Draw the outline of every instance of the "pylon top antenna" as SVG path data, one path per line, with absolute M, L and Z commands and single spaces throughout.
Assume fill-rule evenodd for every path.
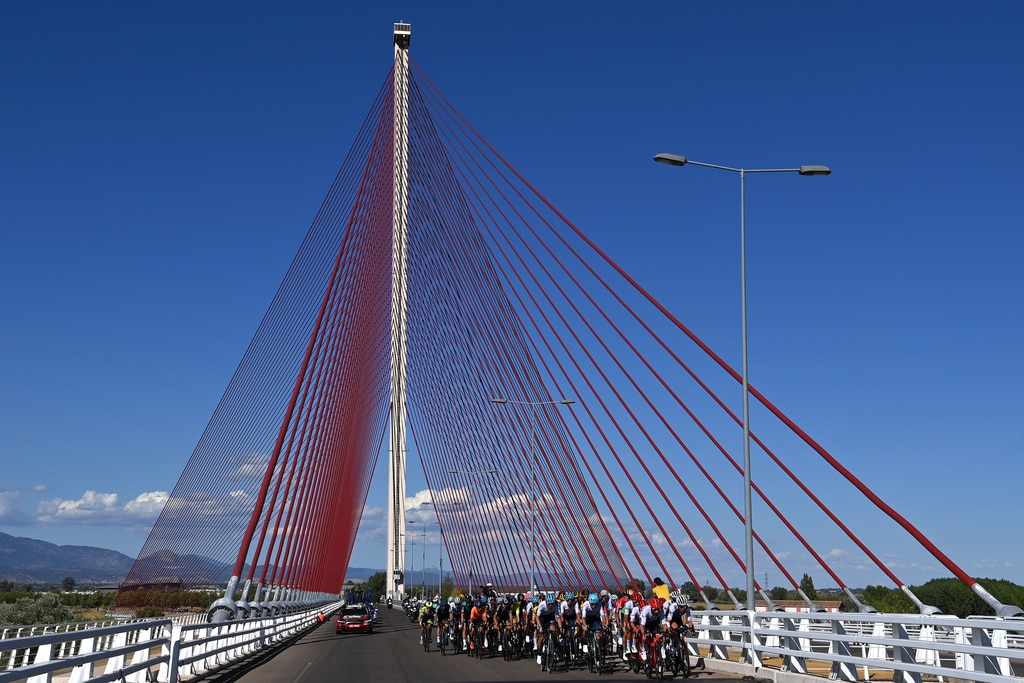
M 394 42 L 397 47 L 406 51 L 409 48 L 411 40 L 411 24 L 405 23 L 394 23 Z

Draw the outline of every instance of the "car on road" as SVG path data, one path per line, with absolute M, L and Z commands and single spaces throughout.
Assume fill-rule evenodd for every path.
M 358 632 L 373 633 L 373 616 L 367 606 L 361 603 L 355 603 L 343 606 L 339 611 L 336 622 L 336 633 Z

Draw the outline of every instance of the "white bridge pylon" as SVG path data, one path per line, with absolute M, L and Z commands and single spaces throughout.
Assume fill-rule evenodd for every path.
M 391 354 L 391 394 L 388 523 L 387 595 L 396 601 L 404 594 L 405 547 L 403 538 L 405 527 L 406 457 L 407 453 L 405 416 L 406 394 L 407 326 L 407 258 L 409 203 L 408 163 L 408 50 L 411 39 L 411 24 L 395 23 L 394 28 L 394 45 L 395 59 L 394 74 L 393 153 L 394 157 L 393 196 L 392 319 Z

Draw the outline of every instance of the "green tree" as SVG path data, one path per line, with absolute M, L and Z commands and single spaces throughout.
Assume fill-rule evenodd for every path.
M 62 604 L 57 595 L 47 594 L 36 597 L 20 597 L 15 603 L 0 604 L 0 626 L 30 625 L 64 623 L 72 620 L 73 614 L 72 608 Z
M 375 600 L 386 593 L 386 572 L 377 572 L 369 577 L 364 585 L 367 589 L 371 590 Z
M 706 585 L 704 587 L 704 592 L 708 599 L 713 602 L 717 601 L 720 594 L 720 590 L 714 586 Z
M 788 593 L 789 592 L 785 587 L 777 586 L 772 588 L 768 591 L 769 597 L 774 601 L 779 601 L 787 599 Z
M 450 573 L 446 573 L 442 582 L 442 589 L 441 594 L 443 598 L 452 597 L 458 594 L 458 590 Z
M 0 593 L 8 593 L 13 591 L 15 586 L 13 582 L 8 580 L 0 581 Z
M 862 601 L 883 613 L 904 614 L 916 613 L 917 609 L 910 599 L 900 590 L 891 589 L 880 585 L 869 585 L 863 590 Z
M 817 594 L 812 577 L 808 574 L 805 573 L 800 582 L 800 587 L 810 600 L 816 600 Z
M 76 584 L 76 580 L 72 577 L 68 576 L 63 578 L 61 582 L 61 587 L 64 592 L 70 592 L 74 591 Z

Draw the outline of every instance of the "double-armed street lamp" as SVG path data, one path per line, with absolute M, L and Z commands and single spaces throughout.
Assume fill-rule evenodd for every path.
M 537 512 L 536 489 L 536 422 L 537 408 L 546 405 L 569 405 L 575 403 L 574 399 L 565 398 L 546 401 L 519 401 L 500 397 L 492 399 L 492 403 L 500 405 L 510 404 L 529 406 L 531 410 L 531 454 L 530 458 L 531 500 L 531 529 L 530 552 L 530 588 L 535 594 L 537 590 L 536 577 L 536 516 Z
M 802 176 L 826 176 L 832 172 L 828 166 L 810 165 L 788 168 L 744 169 L 693 161 L 684 156 L 666 153 L 660 153 L 653 158 L 655 162 L 675 166 L 693 165 L 738 173 L 740 177 L 740 200 L 741 220 L 740 231 L 741 253 L 741 299 L 742 371 L 744 489 L 746 595 L 747 609 L 752 612 L 755 610 L 755 589 L 753 561 L 753 542 L 749 416 L 749 390 L 747 328 L 746 241 L 745 216 L 745 178 L 747 173 L 797 173 Z

